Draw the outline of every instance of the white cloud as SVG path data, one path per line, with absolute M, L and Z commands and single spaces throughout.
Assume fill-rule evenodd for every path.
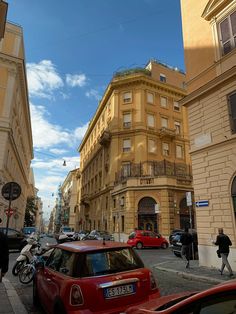
M 46 107 L 40 106 L 36 106 L 32 104 L 30 105 L 31 111 L 31 116 L 32 128 L 34 147 L 37 148 L 48 148 L 56 145 L 62 143 L 67 143 L 71 141 L 71 135 L 68 131 L 62 130 L 64 129 L 60 126 L 55 124 L 53 124 L 48 121 L 47 121 L 45 116 L 49 114 L 48 113 L 45 108 Z
M 95 98 L 96 100 L 100 100 L 102 98 L 98 91 L 94 89 L 90 89 L 90 90 L 86 92 L 86 96 L 89 98 Z
M 68 152 L 68 150 L 64 149 L 53 148 L 49 150 L 51 151 L 50 152 L 54 154 L 59 155 L 64 154 Z
M 79 86 L 77 87 L 82 87 L 87 84 L 87 79 L 85 74 L 77 74 L 73 75 L 71 74 L 67 74 L 66 77 L 66 82 L 69 86 L 74 87 Z
M 29 92 L 30 96 L 35 96 L 39 97 L 48 98 L 50 99 L 53 98 L 53 91 L 60 88 L 64 85 L 62 80 L 56 69 L 55 65 L 49 60 L 43 60 L 38 63 L 28 63 L 27 66 L 27 75 Z
M 77 127 L 74 131 L 74 135 L 77 140 L 81 140 L 84 136 L 88 128 L 89 124 L 89 122 L 87 122 L 84 126 L 80 127 Z
M 65 144 L 71 146 L 78 143 L 78 141 L 82 139 L 88 127 L 89 122 L 80 127 L 78 127 L 74 130 L 70 131 L 63 129 L 63 127 L 59 125 L 50 123 L 47 119 L 47 115 L 50 115 L 47 111 L 44 106 L 36 106 L 32 104 L 30 105 L 31 111 L 31 115 L 32 129 L 34 146 L 37 150 L 37 148 L 50 148 L 55 149 L 54 147 L 59 144 Z

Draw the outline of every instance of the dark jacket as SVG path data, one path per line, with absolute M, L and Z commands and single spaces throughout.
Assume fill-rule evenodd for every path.
M 5 234 L 0 231 L 0 268 L 2 272 L 2 273 L 6 273 L 8 271 L 9 257 L 9 252 L 7 238 Z
M 215 244 L 219 246 L 219 253 L 229 253 L 229 246 L 233 245 L 232 244 L 232 243 L 228 236 L 224 234 L 219 234 L 217 237 Z
M 185 232 L 181 235 L 180 239 L 180 243 L 181 241 L 182 245 L 190 245 L 193 241 L 193 237 L 190 233 L 186 232 Z

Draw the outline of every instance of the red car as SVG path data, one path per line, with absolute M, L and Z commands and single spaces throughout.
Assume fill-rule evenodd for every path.
M 142 305 L 134 306 L 129 308 L 124 312 L 127 314 L 191 314 L 230 314 L 236 313 L 236 280 L 230 280 L 223 283 L 208 289 L 201 292 L 186 292 L 168 296 L 162 297 L 158 299 L 143 303 Z
M 129 236 L 127 243 L 133 247 L 136 247 L 137 249 L 141 249 L 144 247 L 160 247 L 164 249 L 168 248 L 168 244 L 169 245 L 167 240 L 159 234 L 155 233 L 151 231 L 141 230 L 134 230 Z
M 127 244 L 110 241 L 89 241 L 67 242 L 56 246 L 51 253 L 44 264 L 40 263 L 37 268 L 34 280 L 33 289 L 33 298 L 35 306 L 41 304 L 47 313 L 62 314 L 66 313 L 68 314 L 113 313 L 123 313 L 125 309 L 131 305 L 136 305 L 152 299 L 156 299 L 160 297 L 160 293 L 153 276 L 150 270 L 144 267 L 143 263 L 135 251 Z

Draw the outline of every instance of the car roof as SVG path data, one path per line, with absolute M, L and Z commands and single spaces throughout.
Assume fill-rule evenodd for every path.
M 85 252 L 90 251 L 103 250 L 117 248 L 130 248 L 130 246 L 128 244 L 119 242 L 109 241 L 105 241 L 103 245 L 103 240 L 94 240 L 96 241 L 90 240 L 86 240 L 88 241 L 77 241 L 67 242 L 57 245 L 57 247 L 70 251 L 75 252 Z

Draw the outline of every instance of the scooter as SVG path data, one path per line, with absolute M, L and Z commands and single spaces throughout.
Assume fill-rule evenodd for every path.
M 20 253 L 20 254 L 17 258 L 15 263 L 12 269 L 12 274 L 15 276 L 17 276 L 22 267 L 29 263 L 33 260 L 33 256 L 41 250 L 41 246 L 39 242 L 38 243 L 38 238 L 33 237 L 29 237 L 27 240 L 28 244 L 24 246 Z

